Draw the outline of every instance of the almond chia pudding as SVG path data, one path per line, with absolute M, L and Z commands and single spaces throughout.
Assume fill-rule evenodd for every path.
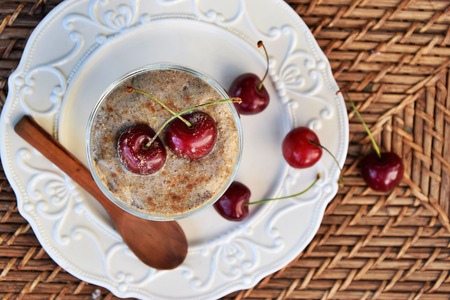
M 88 134 L 88 160 L 95 180 L 106 195 L 117 204 L 128 211 L 142 217 L 159 220 L 169 220 L 186 216 L 221 196 L 233 179 L 240 157 L 242 135 L 237 114 L 232 105 L 227 103 L 200 108 L 215 120 L 217 128 L 217 141 L 212 151 L 206 156 L 196 161 L 178 157 L 166 146 L 167 158 L 162 170 L 150 175 L 141 175 L 132 173 L 123 166 L 118 156 L 117 142 L 121 133 L 132 125 L 147 124 L 156 131 L 172 116 L 170 112 L 146 95 L 125 92 L 129 86 L 150 93 L 174 111 L 178 112 L 200 104 L 228 98 L 224 91 L 212 86 L 194 71 L 180 67 L 166 66 L 154 68 L 147 68 L 129 75 L 105 94 L 91 117 L 90 130 Z M 164 142 L 164 130 L 160 136 Z

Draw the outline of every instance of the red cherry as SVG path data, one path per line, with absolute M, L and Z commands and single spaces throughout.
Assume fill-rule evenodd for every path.
M 223 217 L 228 220 L 233 221 L 241 221 L 245 219 L 249 214 L 249 210 L 248 206 L 252 205 L 261 204 L 268 202 L 286 199 L 294 197 L 297 197 L 306 193 L 320 180 L 322 174 L 318 173 L 316 178 L 308 187 L 303 190 L 292 195 L 274 198 L 259 200 L 260 201 L 249 202 L 250 196 L 251 198 L 251 193 L 248 187 L 241 183 L 236 181 L 233 182 L 224 194 L 214 205 L 217 212 Z
M 136 174 L 146 175 L 155 173 L 163 167 L 166 159 L 166 151 L 160 139 L 158 138 L 149 146 L 147 145 L 155 135 L 155 131 L 150 127 L 144 124 L 139 124 L 127 128 L 120 136 L 118 142 L 117 149 L 119 157 L 123 165 L 130 171 Z
M 221 198 L 214 203 L 214 207 L 221 216 L 228 220 L 233 221 L 241 221 L 247 217 L 249 212 L 248 205 L 251 194 L 249 188 L 240 182 L 234 181 L 227 190 Z
M 258 113 L 264 110 L 268 106 L 270 98 L 269 94 L 264 86 L 258 87 L 261 81 L 258 76 L 252 73 L 246 73 L 237 77 L 232 83 L 229 89 L 228 94 L 232 97 L 238 97 L 242 99 L 241 103 L 234 105 L 239 113 L 245 115 L 249 115 Z
M 270 97 L 266 89 L 263 85 L 263 82 L 267 76 L 269 67 L 269 60 L 267 51 L 262 41 L 258 41 L 258 47 L 263 47 L 265 54 L 267 63 L 266 67 L 266 71 L 261 81 L 258 76 L 252 73 L 246 73 L 239 76 L 233 81 L 228 91 L 229 96 L 241 98 L 242 102 L 238 104 L 235 102 L 235 107 L 240 114 L 247 115 L 255 114 L 261 112 L 269 105 Z
M 402 160 L 398 155 L 392 152 L 380 152 L 381 157 L 375 152 L 371 152 L 362 159 L 361 164 L 361 174 L 367 185 L 376 191 L 385 192 L 391 191 L 396 186 L 399 184 L 403 177 L 404 172 L 404 168 Z
M 398 185 L 402 179 L 404 174 L 404 167 L 401 158 L 396 154 L 392 152 L 381 152 L 369 128 L 365 122 L 357 107 L 353 101 L 344 92 L 354 111 L 364 128 L 373 146 L 374 152 L 367 155 L 361 160 L 361 173 L 364 180 L 369 187 L 376 191 L 385 192 L 391 191 L 394 187 Z
M 284 158 L 289 165 L 295 168 L 307 168 L 313 165 L 321 158 L 322 154 L 322 147 L 320 146 L 320 142 L 316 134 L 310 129 L 306 127 L 298 127 L 291 130 L 285 137 L 282 143 L 282 151 Z
M 215 145 L 217 137 L 217 127 L 213 118 L 206 113 L 199 111 L 195 111 L 181 116 L 193 125 L 189 128 L 184 122 L 177 118 L 170 122 L 167 127 L 166 136 L 166 142 L 168 147 L 178 156 L 193 160 L 196 160 L 204 157 L 211 152 Z

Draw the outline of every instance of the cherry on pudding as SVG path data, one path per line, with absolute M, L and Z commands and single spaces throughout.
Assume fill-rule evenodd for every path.
M 186 125 L 183 121 L 178 118 L 175 119 L 169 123 L 166 130 L 165 139 L 167 145 L 177 156 L 193 160 L 201 159 L 209 154 L 214 148 L 217 138 L 217 128 L 216 123 L 210 115 L 201 111 L 197 110 L 183 115 L 181 116 L 192 125 L 190 126 Z
M 132 173 L 143 175 L 147 175 L 155 173 L 162 168 L 166 160 L 167 154 L 161 140 L 157 138 L 149 145 L 148 145 L 155 135 L 155 131 L 147 125 L 143 124 L 137 124 L 126 129 L 119 137 L 117 145 L 117 150 L 121 163 Z

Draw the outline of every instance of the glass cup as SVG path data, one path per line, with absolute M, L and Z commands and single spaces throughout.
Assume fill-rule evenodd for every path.
M 104 194 L 114 203 L 129 213 L 142 218 L 158 221 L 176 220 L 190 216 L 210 206 L 220 198 L 235 178 L 241 160 L 243 136 L 239 115 L 232 102 L 210 106 L 204 110 L 212 115 L 216 122 L 218 130 L 217 142 L 210 154 L 203 158 L 193 161 L 176 156 L 164 143 L 164 130 L 159 137 L 163 142 L 167 155 L 166 163 L 160 171 L 150 175 L 141 175 L 132 173 L 123 166 L 117 153 L 117 141 L 122 131 L 134 124 L 148 123 L 156 132 L 164 121 L 171 117 L 171 113 L 151 98 L 155 97 L 167 105 L 187 108 L 200 103 L 194 101 L 209 102 L 207 97 L 215 96 L 213 100 L 228 99 L 229 97 L 223 88 L 212 78 L 194 70 L 179 65 L 155 64 L 131 72 L 109 86 L 96 105 L 89 118 L 86 137 L 87 142 L 86 147 L 89 168 L 96 183 Z M 126 91 L 128 84 L 146 92 L 150 91 L 151 97 L 141 93 Z M 172 107 L 172 111 L 183 111 L 179 109 Z

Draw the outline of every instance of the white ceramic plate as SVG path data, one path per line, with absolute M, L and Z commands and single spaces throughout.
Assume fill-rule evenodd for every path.
M 80 279 L 106 287 L 118 296 L 157 299 L 187 298 L 204 299 L 218 298 L 236 290 L 250 288 L 265 276 L 283 267 L 305 248 L 318 229 L 326 206 L 337 192 L 338 167 L 325 152 L 318 164 L 308 169 L 296 170 L 288 167 L 281 157 L 281 140 L 293 126 L 305 125 L 315 130 L 323 144 L 334 153 L 342 166 L 347 152 L 348 136 L 348 121 L 343 99 L 335 94 L 338 88 L 331 74 L 329 63 L 306 26 L 297 15 L 285 2 L 278 0 L 230 0 L 224 1 L 202 0 L 79 0 L 63 2 L 42 21 L 30 37 L 19 66 L 9 80 L 10 91 L 1 116 L 1 153 L 5 172 L 16 194 L 20 213 L 28 220 L 42 245 L 51 257 L 66 270 Z M 223 220 L 212 208 L 180 222 L 189 239 L 189 252 L 185 262 L 177 270 L 157 271 L 144 265 L 135 258 L 112 227 L 108 217 L 92 198 L 14 133 L 13 126 L 22 115 L 29 114 L 85 162 L 85 131 L 89 113 L 107 86 L 124 74 L 148 64 L 164 62 L 183 65 L 206 73 L 227 88 L 235 77 L 244 72 L 265 73 L 265 59 L 263 53 L 256 46 L 257 40 L 263 40 L 270 54 L 270 76 L 265 84 L 271 96 L 271 104 L 262 114 L 242 117 L 244 132 L 244 152 L 238 178 L 252 189 L 252 200 L 295 193 L 309 185 L 319 171 L 324 176 L 311 191 L 300 197 L 253 207 L 249 219 L 239 223 Z

